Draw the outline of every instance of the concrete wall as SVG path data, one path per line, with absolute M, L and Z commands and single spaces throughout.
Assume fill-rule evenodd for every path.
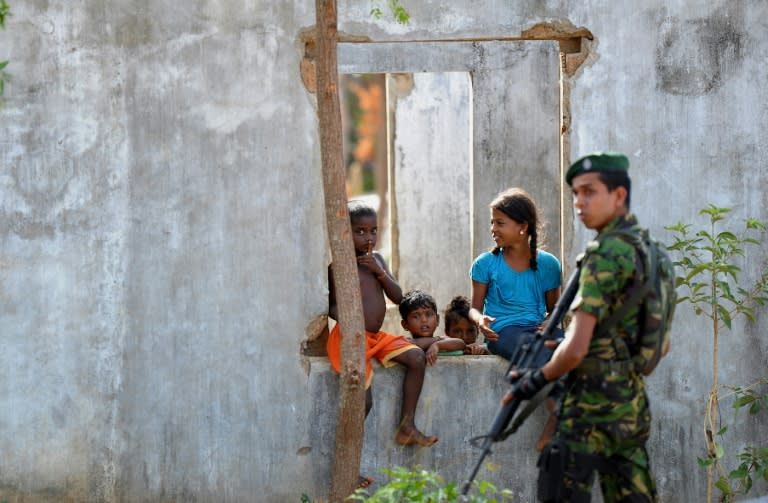
M 471 106 L 472 88 L 469 74 L 460 72 L 399 74 L 391 87 L 401 88 L 394 100 L 393 177 L 394 225 L 398 232 L 398 279 L 405 289 L 419 288 L 434 296 L 439 308 L 444 308 L 455 295 L 470 295 L 466 264 L 471 260 L 471 235 L 468 231 L 471 223 L 471 163 L 472 149 Z M 406 92 L 408 79 L 413 83 Z
M 306 470 L 300 450 L 308 433 L 307 414 L 307 375 L 298 353 L 307 323 L 326 310 L 326 249 L 315 108 L 299 77 L 298 31 L 315 22 L 312 3 L 195 2 L 182 9 L 172 2 L 41 2 L 12 2 L 13 15 L 0 40 L 0 51 L 13 75 L 0 116 L 0 316 L 1 418 L 0 499 L 12 501 L 250 501 L 258 493 L 267 501 L 297 500 L 297 474 Z
M 33 0 L 11 3 L 14 15 L 0 36 L 0 60 L 9 59 L 12 77 L 0 119 L 0 365 L 5 371 L 0 384 L 0 499 L 11 501 L 297 501 L 303 492 L 320 499 L 327 489 L 334 416 L 334 378 L 324 360 L 300 356 L 310 326 L 326 310 L 326 247 L 314 98 L 302 85 L 300 32 L 314 23 L 314 2 L 253 2 L 198 0 L 183 8 L 164 0 L 60 3 Z M 409 3 L 410 25 L 370 18 L 368 1 L 340 0 L 340 30 L 380 42 L 518 36 L 540 22 L 587 28 L 595 39 L 582 41 L 588 57 L 566 81 L 571 119 L 565 158 L 602 148 L 623 150 L 632 161 L 633 208 L 660 238 L 666 223 L 697 220 L 697 210 L 709 203 L 733 207 L 736 220 L 749 216 L 768 221 L 766 152 L 768 116 L 766 61 L 768 4 L 742 1 L 588 2 L 465 0 Z M 430 370 L 417 422 L 442 436 L 437 449 L 408 451 L 389 444 L 399 401 L 398 370 L 377 373 L 375 409 L 367 424 L 364 471 L 414 461 L 460 477 L 475 459 L 465 440 L 487 428 L 501 390 L 499 361 L 456 358 Z M 705 474 L 695 461 L 703 452 L 701 425 L 710 372 L 711 341 L 707 324 L 682 307 L 672 354 L 649 380 L 655 425 L 650 448 L 663 502 L 701 501 Z M 765 311 L 760 311 L 756 325 L 737 324 L 721 348 L 720 380 L 743 385 L 764 374 L 768 351 Z M 500 471 L 480 475 L 517 489 L 523 502 L 530 500 L 536 415 L 526 430 L 499 448 Z M 732 427 L 731 451 L 761 436 L 766 419 L 741 417 Z M 566 209 L 564 263 L 569 264 L 588 237 Z M 510 186 L 501 167 L 511 151 L 504 151 L 490 178 Z M 753 277 L 764 257 L 745 260 L 745 278 Z
M 419 466 L 437 470 L 444 479 L 462 485 L 478 461 L 481 451 L 472 446 L 470 439 L 487 434 L 498 411 L 498 399 L 507 388 L 502 378 L 508 362 L 494 356 L 440 356 L 435 366 L 427 371 L 422 396 L 417 412 L 417 425 L 427 433 L 439 435 L 440 441 L 430 448 L 403 447 L 396 444 L 394 438 L 399 417 L 399 402 L 404 371 L 398 368 L 384 369 L 376 364 L 373 390 L 374 406 L 367 419 L 361 471 L 375 478 L 377 486 L 387 481 L 387 476 L 379 471 L 383 468 Z M 504 442 L 495 444 L 477 476 L 477 480 L 491 481 L 500 488 L 509 488 L 514 492 L 518 501 L 535 501 L 536 461 L 539 453 L 533 448 L 547 417 L 543 407 L 536 409 L 518 431 Z M 332 407 L 338 396 L 338 378 L 330 369 L 326 358 L 311 358 L 310 386 L 313 395 L 324 399 L 315 401 L 312 417 L 316 418 L 312 427 L 312 461 L 318 468 L 315 475 L 317 481 L 329 480 L 331 467 L 325 461 L 332 458 L 333 439 L 327 435 L 335 429 L 336 414 Z

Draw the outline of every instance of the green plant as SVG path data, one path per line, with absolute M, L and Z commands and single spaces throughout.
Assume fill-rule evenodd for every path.
M 456 502 L 479 503 L 498 503 L 502 501 L 512 501 L 513 495 L 509 489 L 499 490 L 492 484 L 488 482 L 476 481 L 473 485 L 477 492 L 465 496 L 461 495 L 456 483 L 447 482 L 437 473 L 417 467 L 411 469 L 400 467 L 392 469 L 381 469 L 382 472 L 390 477 L 390 481 L 376 490 L 370 497 L 366 489 L 359 489 L 347 499 L 367 503 L 445 503 Z
M 730 471 L 727 476 L 721 475 L 714 485 L 722 492 L 722 501 L 732 501 L 737 494 L 747 494 L 753 486 L 753 476 L 768 481 L 768 447 L 747 446 L 738 456 L 739 464 L 736 468 Z M 740 387 L 722 386 L 729 389 L 731 394 L 736 395 L 732 406 L 736 412 L 743 408 L 747 408 L 750 415 L 757 414 L 768 407 L 768 392 L 758 393 L 756 387 L 768 385 L 768 375 L 745 388 Z M 723 427 L 717 434 L 722 438 L 725 434 L 728 427 Z
M 401 24 L 406 24 L 410 21 L 410 16 L 407 10 L 405 9 L 400 0 L 386 0 L 390 11 L 397 22 Z M 379 0 L 374 0 L 370 13 L 374 18 L 379 19 L 383 17 L 383 12 Z
M 6 18 L 10 15 L 10 10 L 9 5 L 8 5 L 6 0 L 0 0 L 0 27 L 4 27 Z
M 4 71 L 5 67 L 8 65 L 8 61 L 0 61 L 0 106 L 2 106 L 2 97 L 4 93 L 5 85 L 10 79 L 10 75 Z M 6 18 L 10 16 L 10 9 L 8 4 L 6 0 L 0 0 L 0 28 L 5 28 L 5 24 Z
M 764 306 L 768 299 L 768 268 L 764 265 L 756 280 L 748 289 L 742 287 L 738 277 L 741 270 L 736 261 L 741 257 L 746 257 L 745 247 L 761 244 L 756 237 L 766 231 L 766 225 L 752 218 L 747 219 L 742 231 L 718 230 L 732 209 L 710 205 L 698 213 L 709 217 L 709 227 L 692 232 L 692 225 L 680 223 L 665 227 L 673 233 L 674 240 L 669 249 L 681 257 L 675 264 L 681 274 L 676 281 L 679 294 L 678 303 L 687 302 L 691 304 L 696 315 L 703 316 L 711 321 L 713 340 L 713 353 L 712 366 L 713 382 L 708 395 L 704 426 L 707 455 L 698 462 L 707 468 L 707 501 L 712 502 L 713 483 L 722 494 L 721 501 L 731 501 L 737 493 L 745 494 L 752 488 L 752 475 L 768 480 L 768 449 L 748 445 L 738 457 L 741 462 L 736 469 L 727 472 L 723 466 L 725 452 L 722 442 L 728 427 L 721 424 L 719 405 L 721 389 L 729 390 L 728 396 L 734 395 L 733 408 L 737 411 L 748 406 L 750 414 L 757 414 L 764 408 L 768 399 L 756 390 L 768 380 L 763 378 L 746 387 L 719 386 L 718 377 L 718 362 L 719 336 L 724 328 L 730 330 L 734 319 L 742 315 L 751 322 L 755 322 L 755 307 Z M 714 481 L 716 470 L 720 476 Z

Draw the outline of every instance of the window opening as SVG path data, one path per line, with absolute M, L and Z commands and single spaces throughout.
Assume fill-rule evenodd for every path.
M 468 284 L 467 271 L 472 259 L 487 246 L 487 203 L 500 189 L 514 184 L 526 187 L 538 201 L 549 201 L 547 221 L 550 225 L 547 243 L 565 263 L 561 229 L 563 214 L 560 170 L 567 151 L 570 116 L 568 99 L 570 78 L 588 53 L 581 45 L 581 33 L 530 37 L 538 42 L 519 40 L 429 41 L 404 44 L 386 43 L 339 43 L 340 101 L 343 126 L 347 197 L 367 200 L 378 211 L 380 232 L 376 250 L 382 253 L 404 290 L 420 288 L 433 293 L 441 309 L 449 301 L 436 294 L 453 272 Z M 416 161 L 412 157 L 421 150 L 440 151 L 430 133 L 418 132 L 409 145 L 403 144 L 423 123 L 408 124 L 413 116 L 401 115 L 403 100 L 408 100 L 409 86 L 429 72 L 457 72 L 468 76 L 469 88 L 468 114 L 469 118 L 468 161 L 461 160 L 468 169 L 468 184 L 444 169 L 445 163 L 428 156 Z M 445 234 L 452 217 L 441 207 L 425 206 L 419 189 L 425 187 L 453 203 L 451 209 L 470 221 L 459 226 L 466 237 L 469 228 L 470 245 L 456 246 L 456 240 Z M 421 179 L 429 171 L 455 183 L 451 188 L 430 186 L 434 178 Z M 449 99 L 436 100 L 435 109 L 450 107 L 455 93 L 448 93 Z M 456 199 L 457 187 L 468 187 L 467 201 Z M 413 255 L 427 257 L 427 267 L 414 266 Z M 399 318 L 393 317 L 392 331 L 400 332 Z M 469 295 L 461 288 L 447 287 L 446 291 Z M 422 229 L 440 229 L 438 238 Z M 433 117 L 431 126 L 440 122 Z
M 379 236 L 377 248 L 391 267 L 391 236 L 389 220 L 387 130 L 386 103 L 386 74 L 340 74 L 340 102 L 342 114 L 342 127 L 344 136 L 343 153 L 346 171 L 346 190 L 348 200 L 359 199 L 371 205 L 378 212 Z

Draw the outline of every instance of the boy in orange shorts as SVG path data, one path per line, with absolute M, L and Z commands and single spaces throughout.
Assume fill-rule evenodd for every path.
M 365 410 L 366 418 L 372 407 L 371 381 L 373 373 L 370 359 L 376 357 L 384 367 L 391 367 L 399 363 L 406 368 L 401 406 L 400 421 L 394 441 L 401 445 L 431 446 L 437 441 L 438 437 L 425 435 L 415 427 L 415 414 L 424 379 L 426 362 L 424 351 L 403 337 L 380 331 L 386 312 L 385 294 L 393 303 L 399 304 L 403 296 L 401 288 L 389 271 L 381 255 L 373 250 L 377 240 L 377 215 L 374 209 L 359 201 L 350 201 L 348 207 L 355 250 L 357 258 L 366 334 L 366 399 Z M 340 372 L 340 354 L 341 338 L 340 327 L 338 322 L 329 335 L 327 349 L 330 362 L 336 372 Z M 331 272 L 332 263 L 329 267 L 329 316 L 337 321 L 337 310 L 334 281 Z

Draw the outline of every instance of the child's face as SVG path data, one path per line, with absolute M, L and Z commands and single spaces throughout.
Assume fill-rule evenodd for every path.
M 506 247 L 521 243 L 526 243 L 528 239 L 527 232 L 527 224 L 522 224 L 517 222 L 498 209 L 491 208 L 491 224 L 490 229 L 492 238 L 498 247 Z
M 477 328 L 475 324 L 466 319 L 461 319 L 451 324 L 450 328 L 446 331 L 446 335 L 449 337 L 461 339 L 467 344 L 472 344 L 476 342 L 477 338 Z
M 439 316 L 433 308 L 427 306 L 415 308 L 405 319 L 401 321 L 402 327 L 409 332 L 414 337 L 432 337 L 439 324 Z
M 377 241 L 377 218 L 374 216 L 361 216 L 351 221 L 351 227 L 356 255 L 363 255 L 372 252 L 376 245 Z

